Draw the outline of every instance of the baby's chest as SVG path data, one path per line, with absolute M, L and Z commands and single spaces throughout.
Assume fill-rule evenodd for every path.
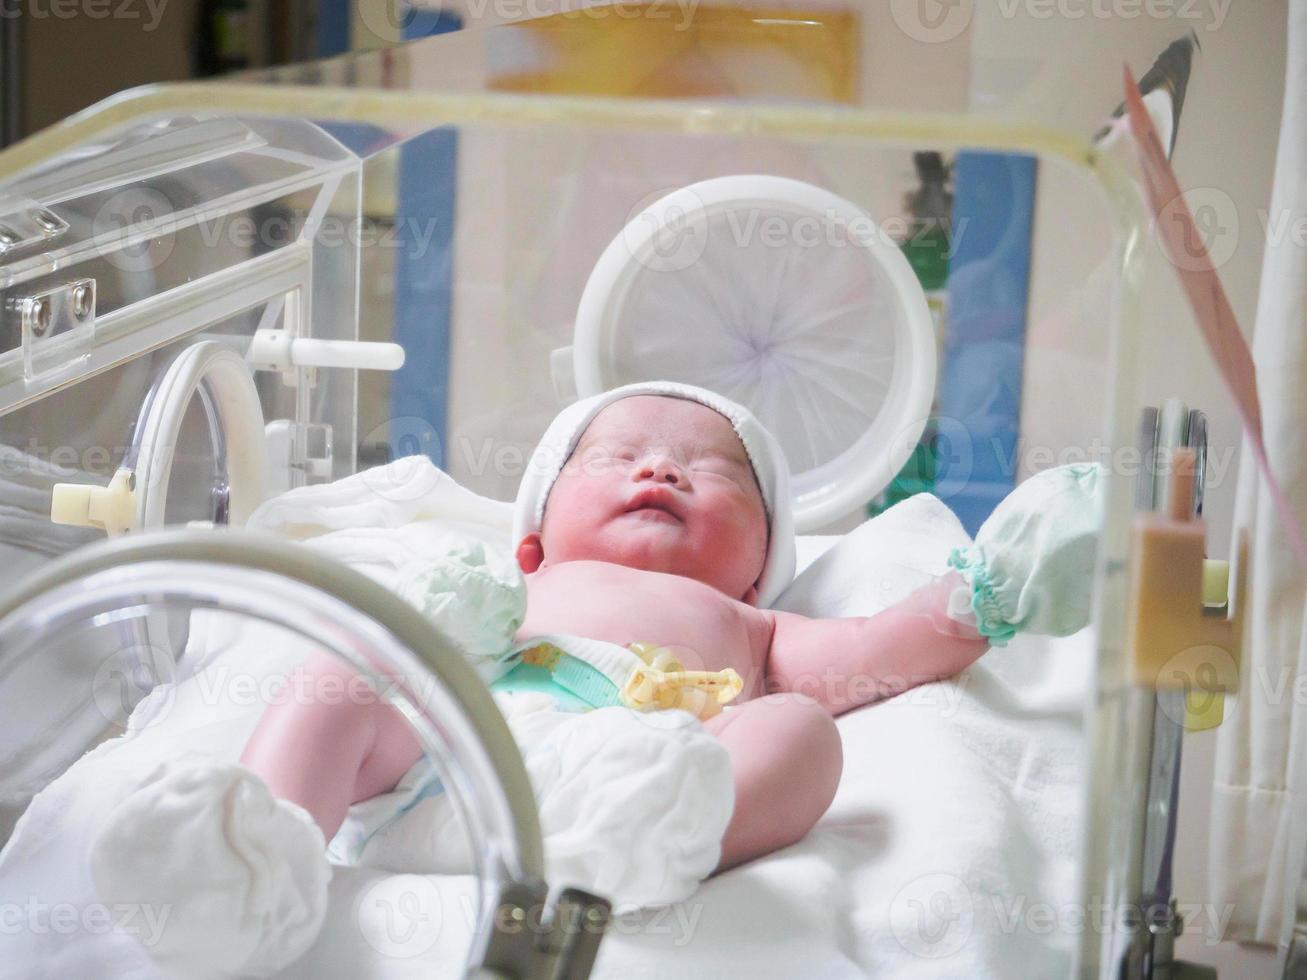
M 523 633 L 565 632 L 621 644 L 640 643 L 679 647 L 679 657 L 686 669 L 716 670 L 732 666 L 748 679 L 766 647 L 759 630 L 760 614 L 737 603 L 701 583 L 648 573 L 627 574 L 578 569 L 572 574 L 533 575 L 529 582 L 528 614 Z

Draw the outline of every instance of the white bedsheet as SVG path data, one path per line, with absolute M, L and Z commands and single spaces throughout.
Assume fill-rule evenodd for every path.
M 603 941 L 596 976 L 606 978 L 958 977 L 1050 977 L 1070 975 L 1079 924 L 1075 916 L 1083 754 L 1080 727 L 1093 644 L 1082 634 L 1061 641 L 1021 637 L 948 682 L 926 685 L 840 718 L 846 768 L 834 804 L 807 838 L 792 847 L 709 880 L 687 902 L 617 920 Z M 475 883 L 470 877 L 399 875 L 342 866 L 332 878 L 329 919 L 315 947 L 285 974 L 305 978 L 426 978 L 458 975 L 474 919 Z M 871 614 L 937 569 L 962 530 L 934 498 L 914 498 L 891 519 L 868 523 L 816 558 L 795 584 L 787 608 L 819 615 Z M 0 957 L 0 976 L 71 976 L 68 966 L 93 963 L 101 975 L 155 977 L 145 952 L 130 937 L 84 932 L 73 938 L 28 932 L 3 939 L 14 958 Z M 65 880 L 67 898 L 88 901 L 83 871 L 54 868 L 56 841 L 42 839 L 21 854 L 9 853 L 0 904 L 34 890 L 21 882 Z M 183 741 L 221 755 L 238 752 L 252 719 L 242 716 L 240 736 L 221 749 L 198 728 Z M 41 960 L 26 959 L 11 938 Z M 416 505 L 410 519 L 431 517 Z
M 839 719 L 845 754 L 844 776 L 832 807 L 805 841 L 709 880 L 688 902 L 616 921 L 603 941 L 595 976 L 607 980 L 855 978 L 1051 978 L 1071 975 L 1078 923 L 1075 913 L 1081 796 L 1080 691 L 1092 648 L 1081 636 L 1059 641 L 1020 638 L 952 681 L 928 685 Z M 332 913 L 319 944 L 287 974 L 293 977 L 415 978 L 453 975 L 468 941 L 473 884 L 469 878 L 387 876 L 342 868 L 332 883 Z
M 803 842 L 709 880 L 687 902 L 617 920 L 604 940 L 595 974 L 602 980 L 679 980 L 683 978 L 995 978 L 1070 976 L 1081 923 L 1076 913 L 1083 768 L 1081 721 L 1094 652 L 1088 632 L 1065 639 L 1018 637 L 1006 648 L 992 651 L 957 678 L 927 685 L 839 718 L 845 761 L 840 788 L 829 811 Z M 289 975 L 400 978 L 452 975 L 471 930 L 472 883 L 467 879 L 375 875 L 353 869 L 333 880 L 333 916 L 320 942 Z M 949 510 L 924 494 L 842 538 L 801 541 L 802 573 L 780 604 L 792 611 L 824 616 L 871 615 L 943 570 L 949 549 L 969 540 Z

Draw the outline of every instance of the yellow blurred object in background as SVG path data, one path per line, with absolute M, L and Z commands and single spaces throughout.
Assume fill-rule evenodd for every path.
M 525 33 L 530 41 L 515 48 L 514 69 L 492 77 L 490 87 L 500 91 L 679 99 L 711 97 L 741 97 L 855 103 L 858 97 L 859 19 L 855 11 L 787 6 L 732 7 L 722 6 L 688 7 L 663 0 L 585 8 L 512 26 L 515 46 Z M 535 61 L 535 66 L 522 68 L 523 61 Z

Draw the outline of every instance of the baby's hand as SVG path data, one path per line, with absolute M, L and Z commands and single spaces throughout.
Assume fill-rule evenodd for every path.
M 986 639 L 978 627 L 976 616 L 971 607 L 971 590 L 962 574 L 955 570 L 951 570 L 907 597 L 903 604 L 926 620 L 935 631 L 942 635 L 961 639 L 978 640 Z

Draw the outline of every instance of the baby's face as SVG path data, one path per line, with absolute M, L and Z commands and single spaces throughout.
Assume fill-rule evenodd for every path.
M 545 565 L 577 560 L 596 560 L 685 576 L 704 582 L 737 599 L 752 602 L 766 555 L 768 529 L 763 499 L 747 455 L 730 422 L 714 410 L 685 399 L 656 396 L 632 396 L 606 407 L 589 425 L 549 494 L 538 546 Z

